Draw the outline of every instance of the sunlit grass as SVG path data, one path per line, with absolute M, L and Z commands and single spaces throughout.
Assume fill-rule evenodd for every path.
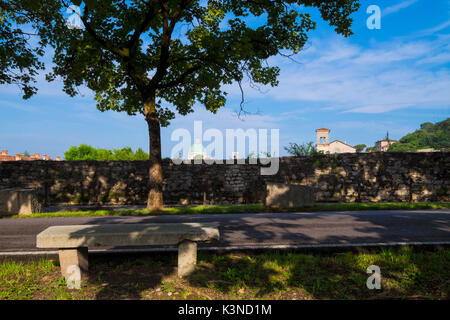
M 134 210 L 93 210 L 66 212 L 58 212 L 40 213 L 31 215 L 11 216 L 13 218 L 57 217 L 78 217 L 89 216 L 93 217 L 100 216 L 137 216 L 160 215 L 177 215 L 200 214 L 214 214 L 255 213 L 282 212 L 308 212 L 331 211 L 379 210 L 418 210 L 441 209 L 450 209 L 450 202 L 437 202 L 435 203 L 341 203 L 319 204 L 307 207 L 282 209 L 276 208 L 269 208 L 261 204 L 225 205 L 193 206 L 188 206 L 166 207 L 161 210 L 138 209 Z
M 450 249 L 446 247 L 408 247 L 384 248 L 356 249 L 339 252 L 309 251 L 293 251 L 235 252 L 224 254 L 199 251 L 197 269 L 191 276 L 181 279 L 176 276 L 176 254 L 150 254 L 133 256 L 93 257 L 90 263 L 89 280 L 83 282 L 81 290 L 69 290 L 60 274 L 59 266 L 51 259 L 42 259 L 38 261 L 16 262 L 12 260 L 3 260 L 0 264 L 0 299 L 123 299 L 127 298 L 140 299 L 370 299 L 374 298 L 417 299 L 448 299 L 450 288 Z M 373 264 L 379 266 L 381 271 L 381 290 L 369 290 L 366 285 L 367 277 L 367 267 Z

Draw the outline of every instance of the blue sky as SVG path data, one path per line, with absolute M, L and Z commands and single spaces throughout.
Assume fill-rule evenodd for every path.
M 197 105 L 196 112 L 184 117 L 180 116 L 168 127 L 162 129 L 163 157 L 168 157 L 175 142 L 170 141 L 171 132 L 179 127 L 193 131 L 193 120 L 202 120 L 204 129 L 215 128 L 221 130 L 237 128 L 278 128 L 280 132 L 280 143 L 281 149 L 290 142 L 302 143 L 315 140 L 315 128 L 327 127 L 331 129 L 330 140 L 339 139 L 353 145 L 363 143 L 371 147 L 389 131 L 390 137 L 396 139 L 416 130 L 422 122 L 436 122 L 446 119 L 450 114 L 450 0 L 427 0 L 367 1 L 363 0 L 359 11 L 354 14 L 353 36 L 346 38 L 335 34 L 333 29 L 316 17 L 318 24 L 316 30 L 312 31 L 306 48 L 295 57 L 296 62 L 282 57 L 272 57 L 269 62 L 281 67 L 280 83 L 278 87 L 254 89 L 245 84 L 246 109 L 254 114 L 238 119 L 235 113 L 239 108 L 240 92 L 236 85 L 228 86 L 229 98 L 226 106 L 214 116 Z M 38 83 L 39 93 L 31 99 L 24 101 L 16 86 L 1 86 L 0 91 L 0 150 L 7 149 L 12 154 L 28 151 L 49 154 L 53 156 L 62 155 L 70 146 L 85 143 L 101 148 L 141 147 L 148 152 L 148 132 L 143 116 L 131 117 L 122 113 L 97 111 L 92 93 L 81 87 L 82 96 L 71 98 L 63 93 L 61 82 L 46 83 L 42 74 Z M 381 29 L 369 30 L 366 25 L 368 5 L 377 4 L 382 10 Z M 287 154 L 284 150 L 280 150 L 282 156 Z

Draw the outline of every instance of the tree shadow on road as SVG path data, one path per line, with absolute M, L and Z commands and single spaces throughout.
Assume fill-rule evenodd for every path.
M 238 299 L 268 298 L 273 299 L 353 299 L 392 298 L 449 298 L 450 274 L 446 267 L 450 262 L 449 250 L 401 247 L 397 248 L 352 249 L 304 252 L 300 254 L 288 251 L 283 252 L 272 250 L 259 253 L 252 251 L 236 255 L 224 253 L 199 253 L 199 264 L 195 273 L 185 279 L 188 287 L 174 278 L 170 280 L 182 290 L 193 288 L 211 298 Z M 417 240 L 430 241 L 450 239 L 450 233 L 446 227 L 445 217 L 433 211 L 426 211 L 413 213 L 400 211 L 386 217 L 381 214 L 356 213 L 282 214 L 263 214 L 248 218 L 236 215 L 220 223 L 221 241 L 207 246 L 232 246 L 237 242 L 256 244 L 272 243 L 303 244 L 348 244 L 355 243 L 404 242 Z M 110 265 L 105 256 L 96 270 L 94 259 L 92 262 L 89 281 L 103 287 L 97 294 L 97 299 L 143 298 L 143 292 L 158 289 L 167 277 L 176 272 L 176 254 L 168 255 L 169 260 L 151 258 L 150 262 L 139 262 L 135 268 L 132 261 L 120 260 Z M 383 281 L 381 290 L 369 290 L 365 284 L 369 275 L 366 271 L 369 265 L 380 266 Z M 349 233 L 339 234 L 340 222 L 347 220 Z M 327 225 L 331 231 L 315 234 L 322 224 Z M 156 220 L 143 218 L 142 222 L 152 222 Z M 190 217 L 187 221 L 194 222 L 196 217 Z

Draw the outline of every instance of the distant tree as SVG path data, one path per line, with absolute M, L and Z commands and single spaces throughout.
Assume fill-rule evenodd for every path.
M 435 124 L 428 122 L 421 124 L 420 128 L 412 133 L 408 134 L 400 139 L 397 143 L 392 144 L 388 151 L 395 152 L 414 152 L 421 149 L 433 148 L 437 150 L 450 148 L 450 118 L 436 123 Z
M 111 160 L 127 160 L 129 161 L 134 160 L 134 154 L 131 148 L 129 147 L 125 147 L 121 149 L 114 149 L 113 152 L 113 159 Z
M 26 157 L 30 157 L 30 155 L 26 149 L 23 153 L 23 156 Z
M 134 160 L 148 160 L 149 156 L 150 155 L 146 153 L 140 148 L 139 147 L 135 154 Z
M 430 122 L 427 122 L 420 125 L 421 130 L 422 129 L 427 130 L 432 130 L 434 125 L 434 124 Z
M 113 160 L 113 152 L 112 150 L 102 149 L 96 149 L 96 155 L 94 160 L 102 161 Z
M 296 143 L 289 143 L 289 146 L 284 148 L 288 153 L 294 156 L 304 156 L 320 154 L 322 153 L 321 151 L 317 151 L 315 144 L 312 142 L 307 142 L 309 143 L 304 143 L 300 145 Z
M 149 155 L 140 148 L 134 153 L 130 147 L 125 147 L 121 149 L 112 149 L 114 150 L 100 149 L 102 148 L 97 149 L 89 145 L 83 144 L 78 146 L 73 146 L 65 152 L 65 160 L 85 160 L 108 161 L 116 161 L 125 160 L 129 161 L 138 160 L 148 160 Z
M 73 146 L 68 149 L 64 154 L 65 161 L 66 160 L 97 160 L 98 156 L 97 154 L 97 150 L 93 147 L 89 145 L 85 144 L 81 144 L 77 147 L 78 146 Z
M 366 145 L 364 144 L 359 144 L 355 146 L 354 147 L 358 153 L 363 151 L 366 147 Z
M 367 147 L 366 150 L 366 152 L 370 152 L 368 153 L 373 152 L 377 152 L 377 151 L 376 147 Z
M 417 147 L 410 144 L 404 144 L 397 142 L 391 145 L 388 150 L 390 152 L 415 152 L 419 149 Z

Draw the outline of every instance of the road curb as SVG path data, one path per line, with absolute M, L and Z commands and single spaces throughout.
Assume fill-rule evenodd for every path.
M 251 250 L 258 250 L 309 249 L 321 248 L 326 249 L 352 248 L 359 247 L 378 247 L 401 246 L 417 246 L 450 245 L 450 241 L 432 241 L 428 242 L 393 242 L 363 243 L 329 244 L 297 244 L 275 245 L 252 245 L 232 246 L 198 247 L 198 250 L 205 251 L 228 251 Z M 127 249 L 129 248 L 117 249 L 95 249 L 89 250 L 89 254 L 102 254 L 125 253 L 165 252 L 176 252 L 178 247 L 171 247 L 161 248 L 155 247 L 157 248 Z M 59 251 L 55 250 L 49 251 L 14 251 L 0 252 L 0 256 L 29 256 L 52 255 L 57 255 Z

